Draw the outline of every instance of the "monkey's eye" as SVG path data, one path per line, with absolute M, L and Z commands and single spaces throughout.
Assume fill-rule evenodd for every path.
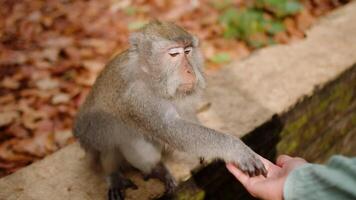
M 184 49 L 184 53 L 187 54 L 188 54 L 192 51 L 192 47 L 188 47 Z
M 175 57 L 180 54 L 178 53 L 169 53 L 170 56 Z
M 175 57 L 181 53 L 183 52 L 183 48 L 171 48 L 170 50 L 169 48 L 168 54 L 173 57 Z

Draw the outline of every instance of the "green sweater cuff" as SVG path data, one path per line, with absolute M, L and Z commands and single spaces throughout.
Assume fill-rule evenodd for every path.
M 305 170 L 311 166 L 313 165 L 308 163 L 294 169 L 288 176 L 285 182 L 284 187 L 283 194 L 284 200 L 294 200 L 301 199 L 301 191 L 304 191 L 305 186 L 310 184 L 313 184 L 312 181 L 305 177 Z
M 312 164 L 306 164 L 296 168 L 288 176 L 284 185 L 283 195 L 285 200 L 311 199 L 320 200 L 318 199 L 331 200 L 338 199 L 336 200 L 356 199 L 356 158 L 351 159 L 341 156 L 333 156 L 326 165 Z

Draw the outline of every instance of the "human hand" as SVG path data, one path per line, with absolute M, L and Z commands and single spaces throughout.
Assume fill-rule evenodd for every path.
M 277 158 L 276 164 L 274 164 L 268 160 L 262 157 L 260 157 L 268 172 L 267 177 L 261 175 L 253 177 L 250 177 L 237 168 L 234 164 L 230 163 L 226 165 L 228 170 L 238 179 L 251 195 L 258 198 L 269 200 L 283 200 L 283 189 L 285 181 L 288 175 L 291 171 L 297 167 L 307 163 L 304 159 L 297 157 L 291 157 L 286 155 L 282 155 Z

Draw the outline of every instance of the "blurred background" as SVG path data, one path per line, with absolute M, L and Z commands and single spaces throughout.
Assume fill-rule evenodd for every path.
M 128 34 L 140 28 L 153 19 L 173 21 L 199 37 L 202 41 L 201 47 L 206 59 L 206 73 L 212 74 L 231 61 L 244 58 L 260 47 L 281 43 L 289 43 L 303 39 L 304 34 L 317 18 L 348 2 L 347 0 L 184 0 L 177 1 L 161 0 L 47 0 L 0 0 L 0 177 L 7 175 L 54 152 L 62 147 L 75 141 L 71 133 L 72 122 L 78 108 L 83 101 L 98 74 L 112 56 L 128 47 Z

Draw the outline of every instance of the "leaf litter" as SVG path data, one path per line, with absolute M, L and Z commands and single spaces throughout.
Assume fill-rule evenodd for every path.
M 75 141 L 71 133 L 74 116 L 87 95 L 98 74 L 103 68 L 106 62 L 114 55 L 128 47 L 128 34 L 138 29 L 146 24 L 150 19 L 158 19 L 174 21 L 196 35 L 203 41 L 201 48 L 207 60 L 207 74 L 212 73 L 228 62 L 246 57 L 259 45 L 250 42 L 242 37 L 225 38 L 226 29 L 219 21 L 226 12 L 226 8 L 245 9 L 262 2 L 266 3 L 268 13 L 257 14 L 257 18 L 265 20 L 273 17 L 269 13 L 274 12 L 273 7 L 267 2 L 279 2 L 264 0 L 247 1 L 237 0 L 184 0 L 180 1 L 158 0 L 100 0 L 84 1 L 58 0 L 52 1 L 30 0 L 17 1 L 9 0 L 1 0 L 0 15 L 0 177 L 12 173 L 21 168 L 52 153 L 61 148 Z M 303 0 L 297 5 L 291 3 L 287 9 L 294 11 L 299 5 L 303 8 L 298 12 L 283 18 L 278 18 L 279 21 L 266 26 L 269 30 L 257 34 L 252 37 L 253 41 L 265 41 L 272 37 L 274 43 L 290 43 L 301 39 L 305 37 L 304 33 L 314 22 L 316 18 L 345 3 L 333 0 Z M 251 13 L 245 13 L 245 18 L 250 17 Z M 278 12 L 278 17 L 286 14 L 282 12 Z

